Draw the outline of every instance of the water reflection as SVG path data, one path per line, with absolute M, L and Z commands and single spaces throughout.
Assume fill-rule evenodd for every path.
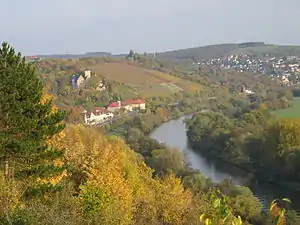
M 189 147 L 187 138 L 186 133 L 186 128 L 184 122 L 185 118 L 181 117 L 180 119 L 167 122 L 152 132 L 151 137 L 157 140 L 166 144 L 171 147 L 176 148 L 180 150 L 185 152 L 188 160 L 192 168 L 200 170 L 205 176 L 211 178 L 215 182 L 219 182 L 227 178 L 231 178 L 234 183 L 239 184 L 245 184 L 247 176 L 241 171 L 237 171 L 237 168 L 233 168 L 229 165 L 222 164 L 220 163 L 216 164 L 215 162 L 207 160 L 206 158 L 195 152 Z M 231 171 L 230 173 L 223 171 Z
M 253 180 L 250 175 L 236 167 L 229 164 L 216 161 L 209 160 L 194 151 L 188 146 L 188 142 L 186 134 L 186 128 L 184 122 L 185 118 L 181 117 L 180 119 L 176 120 L 170 121 L 162 125 L 151 133 L 151 137 L 171 147 L 176 148 L 184 152 L 186 155 L 192 168 L 197 169 L 203 173 L 207 177 L 211 178 L 215 182 L 219 182 L 227 178 L 231 178 L 233 183 L 246 186 L 250 188 L 256 197 L 258 197 L 264 205 L 265 207 L 274 199 L 286 197 L 292 199 L 293 207 L 299 211 L 300 207 L 300 197 L 299 192 L 284 190 L 273 185 L 267 183 L 259 182 L 254 178 Z

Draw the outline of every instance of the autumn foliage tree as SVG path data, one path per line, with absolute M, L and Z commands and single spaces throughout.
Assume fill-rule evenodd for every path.
M 34 68 L 25 62 L 24 58 L 5 42 L 0 49 L 0 143 L 0 163 L 5 174 L 6 179 L 13 178 L 27 178 L 25 179 L 51 176 L 52 174 L 59 173 L 60 169 L 53 164 L 53 159 L 62 155 L 62 152 L 46 146 L 45 140 L 62 130 L 65 126 L 60 122 L 65 118 L 65 113 L 59 110 L 53 111 L 51 99 L 43 101 L 42 97 L 43 93 L 43 86 Z
M 97 130 L 93 128 L 88 128 L 81 125 L 70 125 L 61 133 L 55 136 L 50 140 L 51 145 L 65 150 L 65 157 L 69 167 L 69 177 L 77 184 L 79 197 L 86 216 L 91 219 L 97 224 L 154 224 L 190 224 L 191 218 L 198 219 L 197 215 L 193 209 L 193 197 L 191 192 L 184 189 L 180 179 L 171 174 L 164 177 L 155 179 L 152 176 L 152 171 L 144 162 L 141 157 L 128 147 L 121 138 L 114 137 L 106 138 Z

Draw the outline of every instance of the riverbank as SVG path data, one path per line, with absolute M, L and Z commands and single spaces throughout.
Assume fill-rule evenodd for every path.
M 256 179 L 265 182 L 269 182 L 278 185 L 285 185 L 295 190 L 299 190 L 299 181 L 300 177 L 297 171 L 298 156 L 300 154 L 298 150 L 300 131 L 299 133 L 300 123 L 292 120 L 280 120 L 272 117 L 267 110 L 262 108 L 247 112 L 235 117 L 231 116 L 227 116 L 219 112 L 194 116 L 190 119 L 186 121 L 188 141 L 193 150 L 209 158 L 221 160 L 254 175 Z
M 192 143 L 188 140 L 189 144 L 193 150 L 194 151 L 201 154 L 203 156 L 210 160 L 218 161 L 229 165 L 237 168 L 244 171 L 245 172 L 252 175 L 252 178 L 257 180 L 261 182 L 269 183 L 273 185 L 275 185 L 281 188 L 289 189 L 293 191 L 299 191 L 300 193 L 300 183 L 298 182 L 293 182 L 279 179 L 279 178 L 272 176 L 272 173 L 267 170 L 263 170 L 262 167 L 259 171 L 254 164 L 244 162 L 239 164 L 228 160 L 223 157 L 219 155 L 214 154 L 210 152 L 205 151 L 201 151 L 198 145 Z
M 300 212 L 300 200 L 299 193 L 291 189 L 287 189 L 283 186 L 279 186 L 268 182 L 263 182 L 255 179 L 253 175 L 250 175 L 243 170 L 228 163 L 217 160 L 213 160 L 195 152 L 193 148 L 189 145 L 186 134 L 187 129 L 184 122 L 185 118 L 184 116 L 179 119 L 170 121 L 163 124 L 154 130 L 150 135 L 151 138 L 156 140 L 161 143 L 165 143 L 169 147 L 181 150 L 184 154 L 190 165 L 193 169 L 198 170 L 206 177 L 211 179 L 213 182 L 218 183 L 224 180 L 229 179 L 235 184 L 241 185 L 250 188 L 256 198 L 258 198 L 263 205 L 265 210 L 268 210 L 269 204 L 275 199 L 287 197 L 292 200 L 292 208 L 299 212 Z

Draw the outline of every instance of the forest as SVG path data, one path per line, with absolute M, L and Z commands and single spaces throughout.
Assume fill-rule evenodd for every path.
M 187 135 L 191 144 L 195 149 L 207 155 L 220 158 L 224 160 L 240 166 L 258 175 L 263 179 L 278 182 L 295 182 L 295 186 L 299 180 L 299 159 L 300 135 L 299 131 L 300 125 L 298 118 L 285 119 L 287 118 L 278 118 L 270 114 L 269 110 L 262 104 L 258 109 L 251 110 L 235 117 L 229 117 L 220 112 L 213 112 L 209 114 L 197 114 L 192 119 L 187 121 L 188 130 Z
M 185 162 L 182 154 L 148 138 L 146 134 L 166 117 L 162 110 L 153 109 L 154 113 L 149 112 L 145 117 L 137 116 L 123 123 L 125 134 L 117 136 L 111 132 L 114 127 L 103 129 L 65 122 L 68 114 L 54 104 L 52 95 L 47 92 L 34 65 L 26 63 L 25 58 L 7 43 L 3 43 L 0 49 L 0 201 L 0 224 L 29 225 L 33 224 L 54 225 L 67 224 L 71 225 L 84 224 L 122 225 L 141 224 L 157 225 L 224 224 L 236 225 L 247 224 L 297 224 L 293 216 L 294 212 L 287 207 L 290 200 L 274 201 L 269 212 L 262 212 L 262 206 L 248 188 L 232 184 L 229 180 L 216 184 L 207 179 L 198 171 L 192 170 Z M 204 119 L 205 124 L 201 124 L 202 119 L 199 114 L 188 122 L 190 139 L 196 144 L 207 139 L 207 145 L 216 153 L 221 151 L 220 146 L 235 150 L 234 157 L 235 161 L 243 161 L 247 151 L 251 158 L 259 164 L 268 163 L 276 168 L 275 162 L 288 160 L 289 170 L 284 172 L 296 171 L 291 162 L 296 162 L 297 132 L 298 121 L 282 121 L 264 120 L 267 116 L 263 107 L 250 111 L 255 105 L 239 108 L 235 106 L 233 97 L 230 107 L 214 103 L 206 103 L 215 105 L 216 112 Z M 257 153 L 247 150 L 244 140 L 248 137 L 259 146 L 271 146 L 262 158 L 257 158 Z M 246 129 L 241 135 L 232 133 L 231 127 L 235 124 Z M 277 161 L 271 161 L 269 157 L 272 153 Z M 195 129 L 193 124 L 204 129 Z M 220 114 L 224 108 L 227 114 Z M 213 138 L 218 145 L 213 146 Z M 225 145 L 229 139 L 231 145 Z M 234 146 L 240 144 L 240 148 Z M 235 118 L 229 116 L 234 114 Z

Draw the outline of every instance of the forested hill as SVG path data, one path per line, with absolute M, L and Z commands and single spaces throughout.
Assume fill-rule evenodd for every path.
M 231 54 L 252 54 L 261 55 L 268 54 L 276 56 L 300 56 L 300 46 L 284 45 L 265 44 L 264 42 L 247 42 L 243 43 L 228 43 L 212 45 L 181 49 L 157 53 L 156 56 L 158 59 L 179 60 L 193 60 L 198 61 L 205 60 L 209 60 L 214 58 L 221 57 Z M 107 52 L 103 52 L 91 52 L 80 54 L 53 54 L 49 55 L 43 54 L 37 55 L 37 57 L 42 58 L 82 58 L 105 57 L 113 57 L 115 58 L 124 57 L 128 54 L 114 54 Z M 147 55 L 154 54 L 151 53 Z
M 199 61 L 204 60 L 209 60 L 214 58 L 221 57 L 231 54 L 255 54 L 259 55 L 268 54 L 276 56 L 287 56 L 291 55 L 296 56 L 300 56 L 300 46 L 282 45 L 278 45 L 266 44 L 262 42 L 249 42 L 247 43 L 241 43 L 237 44 L 233 43 L 203 46 L 199 47 L 189 48 L 171 51 L 164 52 L 157 54 L 157 57 L 160 58 L 178 60 L 195 60 Z

